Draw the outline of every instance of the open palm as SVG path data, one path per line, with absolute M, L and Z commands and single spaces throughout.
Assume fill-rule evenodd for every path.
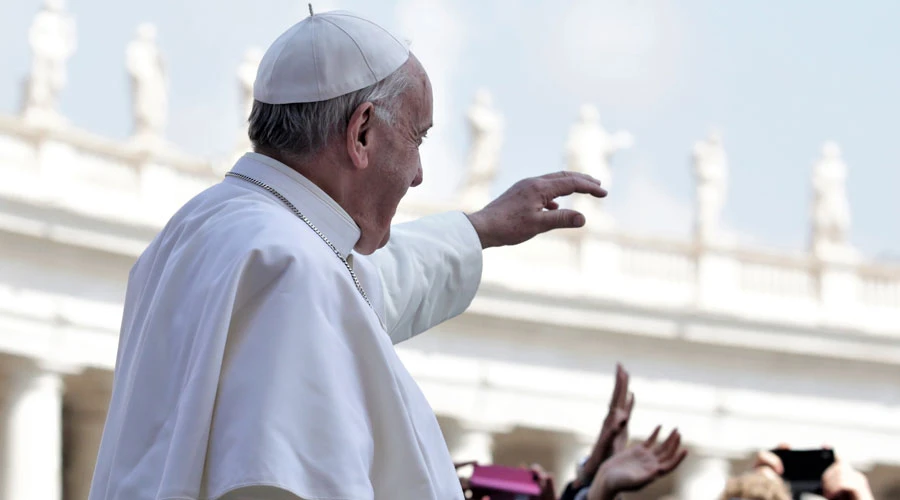
M 653 433 L 646 441 L 626 449 L 614 455 L 601 466 L 591 486 L 589 500 L 604 500 L 613 498 L 619 493 L 639 490 L 672 471 L 680 464 L 687 454 L 686 450 L 680 449 L 681 437 L 677 430 L 673 431 L 663 443 L 656 443 L 661 428 L 657 427 Z

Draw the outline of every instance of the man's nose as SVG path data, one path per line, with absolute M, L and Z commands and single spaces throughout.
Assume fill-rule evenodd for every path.
M 423 170 L 421 166 L 422 165 L 420 165 L 416 176 L 413 181 L 411 185 L 411 187 L 416 187 L 422 183 L 423 181 Z

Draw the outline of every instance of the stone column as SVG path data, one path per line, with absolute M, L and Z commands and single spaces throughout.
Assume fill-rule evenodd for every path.
M 66 408 L 64 412 L 64 455 L 67 459 L 64 463 L 64 491 L 66 500 L 87 500 L 88 497 L 112 390 L 112 373 L 99 370 L 86 370 L 68 379 L 65 396 Z
M 87 500 L 89 495 L 91 483 L 101 440 L 106 413 L 105 411 L 78 411 L 72 413 L 71 450 L 73 458 L 71 465 L 67 468 L 65 481 L 66 485 L 66 500 Z
M 475 461 L 480 464 L 489 464 L 493 463 L 493 450 L 494 444 L 493 433 L 487 430 L 475 427 L 463 426 L 455 430 L 452 438 L 448 444 L 450 450 L 451 456 L 455 462 L 462 462 Z
M 727 458 L 713 454 L 698 452 L 692 452 L 677 470 L 676 485 L 678 498 L 682 500 L 717 500 L 725 488 L 730 472 L 730 463 Z
M 62 496 L 62 394 L 63 386 L 61 376 L 57 373 L 32 367 L 24 367 L 11 375 L 3 412 L 4 436 L 3 459 L 5 470 L 2 499 L 7 500 L 30 499 L 41 500 L 60 500 Z

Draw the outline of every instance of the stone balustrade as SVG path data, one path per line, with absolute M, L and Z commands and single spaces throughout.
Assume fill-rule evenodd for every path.
M 721 482 L 729 463 L 763 443 L 776 442 L 787 433 L 805 442 L 828 433 L 850 459 L 860 463 L 898 464 L 892 445 L 878 448 L 897 436 L 897 412 L 893 389 L 883 384 L 900 364 L 900 265 L 861 259 L 822 259 L 810 253 L 666 239 L 590 227 L 544 235 L 520 246 L 487 250 L 480 294 L 466 315 L 400 347 L 401 356 L 440 416 L 468 422 L 451 443 L 460 457 L 529 456 L 527 442 L 553 449 L 534 454 L 556 471 L 570 471 L 595 434 L 613 378 L 597 369 L 625 359 L 635 371 L 634 387 L 641 395 L 641 414 L 634 419 L 635 429 L 647 429 L 659 422 L 680 426 L 692 445 L 704 450 L 700 463 L 665 488 L 687 495 Z M 3 238 L 0 273 L 0 353 L 44 367 L 72 367 L 72 371 L 108 375 L 114 365 L 125 280 L 132 263 L 175 210 L 196 193 L 220 180 L 225 169 L 163 145 L 147 150 L 128 142 L 119 143 L 70 128 L 38 129 L 15 118 L 0 116 L 0 228 Z M 83 423 L 70 442 L 81 458 L 75 463 L 49 466 L 67 469 L 65 484 L 33 480 L 15 486 L 17 490 L 40 489 L 42 497 L 57 498 L 63 489 L 83 497 L 102 404 L 90 404 L 69 420 Z M 397 223 L 460 207 L 409 200 L 400 205 Z M 836 369 L 821 360 L 865 376 L 811 391 L 813 381 L 823 381 Z M 53 369 L 46 372 L 72 382 L 73 400 L 84 401 L 94 382 Z M 10 425 L 25 423 L 28 407 L 7 396 Z M 59 389 L 51 386 L 41 404 L 59 407 Z M 60 428 L 56 420 L 42 424 L 46 428 Z M 767 379 L 774 362 L 777 374 Z
M 787 253 L 734 245 L 708 245 L 629 234 L 627 230 L 601 231 L 588 228 L 545 235 L 520 246 L 488 250 L 485 255 L 484 285 L 544 296 L 629 304 L 644 308 L 742 318 L 788 326 L 830 329 L 869 336 L 896 338 L 900 331 L 900 265 L 863 260 L 824 261 L 804 252 Z M 0 171 L 5 182 L 0 183 L 0 228 L 15 234 L 35 236 L 118 255 L 129 260 L 137 256 L 173 212 L 196 193 L 220 180 L 223 170 L 212 162 L 200 160 L 163 145 L 146 151 L 71 128 L 36 129 L 17 118 L 0 116 Z M 8 287 L 0 291 L 7 299 L 0 308 L 23 315 L 40 310 L 64 318 L 72 325 L 114 334 L 119 303 L 42 294 L 40 290 L 20 289 L 14 293 Z M 398 222 L 439 211 L 459 209 L 454 205 L 441 206 L 412 201 L 401 204 Z

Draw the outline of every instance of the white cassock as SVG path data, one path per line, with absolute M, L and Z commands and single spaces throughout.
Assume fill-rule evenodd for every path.
M 90 500 L 192 500 L 254 498 L 354 500 L 462 500 L 461 487 L 433 411 L 392 346 L 466 310 L 480 283 L 482 263 L 479 238 L 464 213 L 441 214 L 393 227 L 390 243 L 370 256 L 354 255 L 353 266 L 373 306 L 364 301 L 344 264 L 316 234 L 281 202 L 263 189 L 231 176 L 190 201 L 175 215 L 133 267 L 129 279 L 111 402 L 91 489 Z M 345 255 L 350 255 L 361 230 L 333 200 L 297 172 L 265 156 L 249 152 L 232 170 L 270 185 L 294 204 Z

